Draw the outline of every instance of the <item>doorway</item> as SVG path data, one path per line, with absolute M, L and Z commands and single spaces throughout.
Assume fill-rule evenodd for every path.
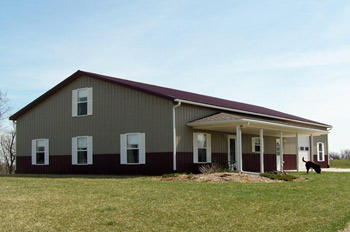
M 229 135 L 228 138 L 228 168 L 232 170 L 237 170 L 236 161 L 236 136 L 232 135 Z

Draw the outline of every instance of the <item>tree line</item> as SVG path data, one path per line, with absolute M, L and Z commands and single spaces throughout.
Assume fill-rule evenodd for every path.
M 344 149 L 346 150 L 341 150 L 339 154 L 339 152 L 330 152 L 330 154 L 329 154 L 331 159 L 334 160 L 349 159 L 350 159 L 350 149 Z
M 10 129 L 3 126 L 3 122 L 8 116 L 8 114 L 10 110 L 10 108 L 8 104 L 8 99 L 6 93 L 5 93 L 0 90 L 0 173 L 3 174 L 13 174 L 15 169 L 15 164 L 16 152 L 15 148 L 16 134 L 15 125 L 14 122 L 12 126 Z

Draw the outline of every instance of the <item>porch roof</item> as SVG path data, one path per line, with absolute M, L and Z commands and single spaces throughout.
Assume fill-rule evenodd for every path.
M 283 133 L 284 137 L 295 137 L 296 132 L 300 135 L 315 135 L 315 136 L 329 133 L 328 130 L 325 130 L 308 127 L 307 125 L 296 125 L 289 122 L 260 118 L 252 116 L 244 116 L 236 114 L 221 113 L 217 113 L 217 114 L 206 117 L 187 123 L 187 125 L 196 129 L 210 130 L 214 131 L 231 132 L 235 132 L 237 126 L 241 126 L 242 132 L 248 134 L 258 134 L 260 129 L 264 129 L 264 134 L 271 136 L 279 136 L 280 131 L 284 132 Z

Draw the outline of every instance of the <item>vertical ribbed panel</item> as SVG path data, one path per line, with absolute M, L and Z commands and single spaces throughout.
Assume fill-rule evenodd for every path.
M 119 136 L 124 133 L 137 132 L 145 133 L 147 137 L 146 143 L 146 152 L 172 152 L 172 107 L 173 103 L 169 100 L 124 87 L 107 82 L 87 77 L 80 77 L 20 117 L 17 121 L 17 148 L 18 156 L 31 156 L 31 139 L 46 138 L 50 139 L 50 156 L 71 154 L 71 138 L 77 136 L 93 136 L 94 142 L 94 154 L 112 154 L 119 153 L 120 149 L 119 144 Z M 93 87 L 93 115 L 81 117 L 72 117 L 72 90 L 86 87 Z

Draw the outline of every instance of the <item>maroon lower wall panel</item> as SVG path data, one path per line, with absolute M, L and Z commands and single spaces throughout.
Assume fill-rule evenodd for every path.
M 89 174 L 122 175 L 159 175 L 173 172 L 172 152 L 167 152 L 163 153 L 146 153 L 146 165 L 120 165 L 120 154 L 102 154 L 98 155 L 94 154 L 93 159 L 93 165 L 71 165 L 71 155 L 54 156 L 50 156 L 50 165 L 31 165 L 31 156 L 17 156 L 17 162 L 16 173 L 21 174 Z M 182 173 L 199 173 L 198 167 L 204 164 L 193 164 L 193 153 L 177 152 L 177 172 Z M 260 154 L 243 154 L 243 171 L 260 172 Z M 271 171 L 276 170 L 276 154 L 264 154 L 264 167 L 265 171 Z M 296 154 L 284 154 L 284 170 L 296 170 Z M 212 153 L 212 162 L 216 162 L 220 163 L 227 162 L 227 153 Z M 328 156 L 326 156 L 324 162 L 318 162 L 322 168 L 328 167 Z M 314 160 L 316 160 L 317 156 L 314 156 Z
M 197 164 L 193 163 L 193 153 L 191 152 L 177 152 L 176 161 L 177 159 L 177 172 L 180 173 L 199 173 L 199 169 L 198 168 L 204 164 Z M 220 163 L 229 161 L 228 160 L 228 156 L 227 153 L 212 153 L 212 162 L 216 162 Z
M 325 161 L 321 162 L 317 161 L 317 155 L 314 155 L 313 159 L 315 163 L 319 164 L 321 168 L 326 168 L 330 167 L 328 165 L 328 155 L 325 155 Z
M 283 162 L 284 160 L 283 169 L 286 170 L 295 170 L 297 169 L 296 154 L 283 154 Z
M 264 170 L 267 171 L 275 171 L 277 170 L 276 163 L 276 154 L 264 154 Z
M 256 172 L 260 172 L 260 154 L 256 153 L 250 154 L 245 153 L 243 154 L 242 155 L 242 167 L 243 171 Z
M 260 154 L 258 153 L 246 153 L 242 154 L 242 156 L 243 161 L 242 164 L 243 171 L 256 172 L 260 172 Z M 274 154 L 264 154 L 264 170 L 265 172 L 272 171 L 276 170 L 276 155 Z
M 31 156 L 17 156 L 17 162 L 16 173 L 21 174 L 92 174 L 135 175 L 159 175 L 172 172 L 173 167 L 172 160 L 172 153 L 146 153 L 146 165 L 120 165 L 120 154 L 102 154 L 98 155 L 94 154 L 93 159 L 93 165 L 72 165 L 71 155 L 54 156 L 50 156 L 49 165 L 31 165 Z

